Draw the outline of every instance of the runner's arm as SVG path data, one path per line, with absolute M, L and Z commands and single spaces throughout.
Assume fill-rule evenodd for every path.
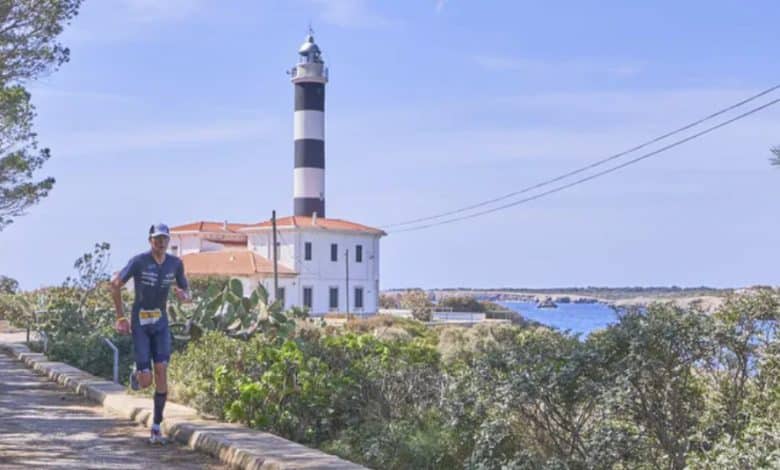
M 132 258 L 123 269 L 114 276 L 111 282 L 111 291 L 115 309 L 116 317 L 117 319 L 124 318 L 124 308 L 121 296 L 121 290 L 125 283 L 135 274 L 136 266 L 136 258 Z
M 124 308 L 121 297 L 121 290 L 124 283 L 121 278 L 118 272 L 114 277 L 111 282 L 111 292 L 114 304 L 115 310 L 116 318 L 119 319 L 124 317 Z
M 176 290 L 176 294 L 179 299 L 184 302 L 190 302 L 191 300 L 188 281 L 185 275 L 183 263 L 179 259 L 179 263 L 176 269 L 175 274 L 178 290 Z

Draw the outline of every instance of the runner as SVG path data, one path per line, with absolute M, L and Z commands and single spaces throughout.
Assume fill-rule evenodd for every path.
M 170 358 L 171 348 L 171 338 L 166 303 L 170 287 L 175 282 L 174 291 L 180 300 L 186 302 L 190 301 L 187 281 L 181 259 L 166 253 L 170 237 L 169 230 L 165 224 L 157 224 L 150 227 L 148 239 L 152 250 L 133 257 L 128 263 L 113 279 L 111 285 L 116 314 L 116 329 L 121 334 L 132 334 L 136 367 L 130 376 L 131 389 L 136 390 L 150 386 L 152 382 L 152 361 L 154 365 L 154 381 L 155 385 L 154 406 L 154 420 L 151 430 L 150 443 L 166 444 L 166 440 L 161 433 L 160 425 L 163 419 L 163 411 L 167 396 L 167 363 Z M 125 316 L 121 296 L 121 288 L 132 277 L 135 295 L 130 320 Z

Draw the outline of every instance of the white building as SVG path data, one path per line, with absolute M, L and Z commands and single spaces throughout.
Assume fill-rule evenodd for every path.
M 307 307 L 313 315 L 329 312 L 377 313 L 378 308 L 379 284 L 379 240 L 385 233 L 381 230 L 342 220 L 300 216 L 277 219 L 277 260 L 279 297 L 284 299 L 285 308 L 296 306 Z M 255 224 L 237 224 L 210 222 L 197 222 L 171 228 L 170 252 L 182 258 L 188 276 L 227 276 L 240 278 L 247 293 L 260 282 L 273 293 L 273 237 L 271 220 Z
M 293 216 L 277 219 L 277 245 L 278 297 L 284 299 L 285 309 L 294 306 L 306 307 L 313 315 L 329 312 L 377 313 L 379 301 L 379 241 L 386 233 L 381 230 L 343 220 L 325 218 L 324 94 L 328 76 L 319 48 L 310 33 L 299 50 L 299 61 L 290 71 L 295 90 L 294 141 Z M 197 222 L 171 228 L 170 252 L 182 258 L 188 276 L 227 276 L 241 278 L 246 293 L 260 283 L 273 293 L 273 233 L 271 220 L 253 224 Z

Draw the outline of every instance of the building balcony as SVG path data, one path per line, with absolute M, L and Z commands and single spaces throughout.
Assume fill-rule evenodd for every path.
M 288 73 L 290 74 L 292 83 L 303 82 L 315 82 L 326 83 L 328 80 L 328 69 L 321 63 L 303 63 L 295 65 Z

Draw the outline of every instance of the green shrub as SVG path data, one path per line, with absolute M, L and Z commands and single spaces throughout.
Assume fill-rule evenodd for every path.
M 392 469 L 454 469 L 463 467 L 463 462 L 459 461 L 453 453 L 454 447 L 451 433 L 436 411 L 430 411 L 422 415 L 400 420 L 370 422 L 358 427 L 346 429 L 337 439 L 323 443 L 320 449 L 353 461 L 362 463 L 373 468 Z
M 339 453 L 353 457 L 363 451 L 355 440 L 360 434 L 349 435 L 350 430 L 370 429 L 385 426 L 398 432 L 393 439 L 376 440 L 378 455 L 390 455 L 401 436 L 399 429 L 418 426 L 418 448 L 431 449 L 433 444 L 422 438 L 439 427 L 417 421 L 434 407 L 439 396 L 440 377 L 438 352 L 425 338 L 402 341 L 383 341 L 369 334 L 350 333 L 323 335 L 303 327 L 296 338 L 287 340 L 257 336 L 243 342 L 216 332 L 209 333 L 173 357 L 170 368 L 171 391 L 174 398 L 194 406 L 202 412 L 236 421 L 301 442 L 316 445 L 349 446 Z M 413 446 L 405 452 L 414 453 Z
M 356 333 L 370 333 L 376 336 L 380 336 L 384 334 L 385 330 L 392 329 L 399 329 L 407 333 L 409 337 L 417 338 L 418 337 L 427 338 L 433 340 L 436 336 L 431 329 L 421 322 L 411 319 L 389 315 L 377 315 L 366 318 L 350 320 L 343 327 L 348 331 Z
M 452 296 L 444 297 L 437 305 L 441 307 L 450 308 L 454 311 L 461 312 L 484 312 L 484 306 L 482 303 L 472 296 L 464 295 L 459 295 L 457 296 Z
M 418 321 L 379 316 L 362 320 L 349 320 L 341 329 L 306 319 L 303 312 L 282 313 L 260 289 L 245 298 L 235 282 L 225 281 L 221 288 L 202 286 L 199 307 L 182 312 L 182 319 L 203 325 L 204 334 L 175 352 L 169 367 L 171 399 L 194 406 L 202 413 L 247 424 L 376 468 L 565 469 L 606 468 L 772 468 L 780 459 L 780 341 L 777 334 L 780 292 L 770 289 L 729 300 L 714 316 L 657 303 L 642 311 L 623 313 L 615 324 L 584 339 L 535 325 L 479 325 L 472 328 L 438 326 L 431 328 Z M 132 363 L 130 338 L 114 335 L 113 308 L 103 285 L 90 282 L 25 294 L 3 295 L 0 307 L 22 323 L 29 321 L 33 305 L 47 311 L 38 324 L 50 337 L 49 356 L 104 377 L 111 377 L 112 354 L 101 338 L 110 337 L 121 349 L 123 380 Z
M 266 340 L 261 336 L 257 336 L 248 341 L 243 341 L 232 338 L 221 332 L 213 331 L 207 333 L 198 340 L 189 343 L 183 351 L 175 352 L 169 364 L 169 389 L 173 400 L 193 406 L 201 412 L 224 419 L 227 406 L 239 397 L 237 386 L 227 386 L 229 382 L 237 383 L 241 379 L 251 379 L 260 377 L 263 369 L 256 359 Z M 222 377 L 222 386 L 218 388 L 216 379 L 218 370 Z
M 113 342 L 119 351 L 119 381 L 126 384 L 130 372 L 134 366 L 134 360 L 132 352 L 132 341 L 130 336 L 121 336 L 107 332 L 101 332 L 85 335 L 73 332 L 56 335 L 49 343 L 48 357 L 53 360 L 64 362 L 95 375 L 113 381 L 113 352 L 104 341 L 105 337 Z
M 227 415 L 230 420 L 242 422 L 256 428 L 265 429 L 296 441 L 315 444 L 321 442 L 342 425 L 344 412 L 351 408 L 345 404 L 354 393 L 354 383 L 348 376 L 330 368 L 319 358 L 305 355 L 295 342 L 287 340 L 279 347 L 268 345 L 261 349 L 256 359 L 265 370 L 256 380 L 244 377 L 238 381 L 239 397 L 228 406 Z M 217 372 L 218 387 L 223 389 L 225 369 Z

